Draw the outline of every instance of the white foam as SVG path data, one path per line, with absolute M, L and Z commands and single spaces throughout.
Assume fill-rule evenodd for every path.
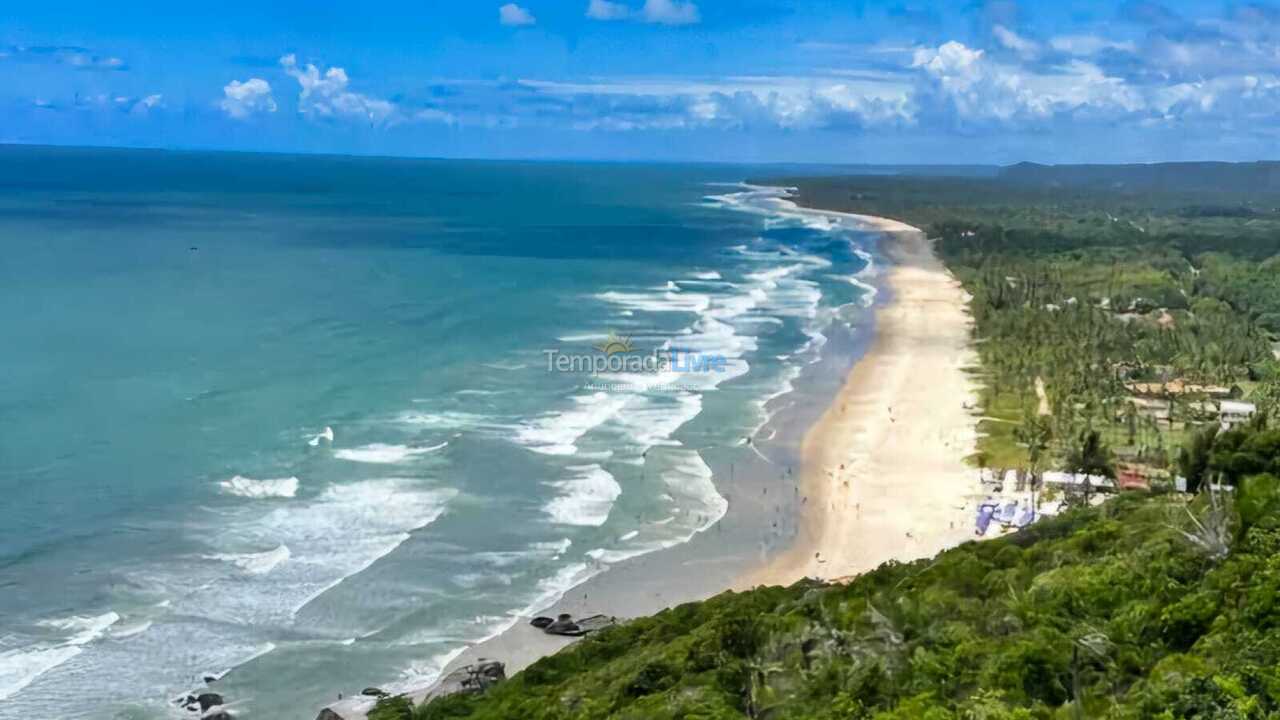
M 96 616 L 78 616 L 40 621 L 36 624 L 45 628 L 71 633 L 60 642 L 39 643 L 0 653 L 0 700 L 10 697 L 29 685 L 42 675 L 65 663 L 83 652 L 84 646 L 101 637 L 109 628 L 121 619 L 115 611 Z
M 722 518 L 727 511 L 728 501 L 720 495 L 713 482 L 713 473 L 697 451 L 689 449 L 682 449 L 665 452 L 663 456 L 671 461 L 671 465 L 663 474 L 663 479 L 670 493 L 677 498 L 679 505 L 689 518 L 686 526 L 690 531 L 688 537 L 709 527 Z
M 564 538 L 558 541 L 532 543 L 526 550 L 516 551 L 493 551 L 474 553 L 474 559 L 496 568 L 512 567 L 532 561 L 557 559 L 567 551 L 573 542 L 569 538 Z
M 55 646 L 39 645 L 0 653 L 0 700 L 6 699 L 22 690 L 42 675 L 70 660 L 82 652 L 82 648 L 72 645 L 61 645 Z
M 229 562 L 245 572 L 254 575 L 259 575 L 268 573 L 291 557 L 291 552 L 286 545 L 282 544 L 272 550 L 256 553 L 223 553 L 207 556 L 211 559 Z
M 863 308 L 869 308 L 874 304 L 879 292 L 878 288 L 871 284 L 863 281 L 856 274 L 848 277 L 848 282 L 864 291 L 861 295 L 859 300 L 860 304 Z
M 516 617 L 527 617 L 560 601 L 569 590 L 586 581 L 603 571 L 603 567 L 594 567 L 586 563 L 573 563 L 560 568 L 552 575 L 542 579 L 537 584 L 534 596 L 526 606 L 512 615 Z
M 675 312 L 702 313 L 709 307 L 711 300 L 707 295 L 699 293 L 677 292 L 664 290 L 659 292 L 646 292 L 634 293 L 611 291 L 596 295 L 597 298 L 619 306 L 627 310 L 653 312 Z
M 447 441 L 433 446 L 421 447 L 412 447 L 404 445 L 374 443 L 356 448 L 336 450 L 334 454 L 334 458 L 355 462 L 374 464 L 399 464 L 444 448 L 448 445 Z
M 581 333 L 556 337 L 559 342 L 578 343 L 595 343 L 608 339 L 607 333 Z
M 416 479 L 388 478 L 333 485 L 307 501 L 278 506 L 270 512 L 252 517 L 219 518 L 218 532 L 212 535 L 219 552 L 209 554 L 235 568 L 206 578 L 202 592 L 185 594 L 175 602 L 174 612 L 239 625 L 279 627 L 289 625 L 302 608 L 349 577 L 359 573 L 407 541 L 413 531 L 428 525 L 443 515 L 456 490 L 431 487 Z M 242 553 L 244 548 L 275 548 L 265 553 Z
M 466 429 L 471 430 L 479 429 L 498 430 L 510 429 L 511 424 L 500 422 L 492 416 L 474 413 L 455 411 L 433 412 L 410 411 L 402 413 L 397 417 L 398 421 L 405 424 L 440 430 Z
M 692 274 L 692 278 L 699 280 L 721 280 L 722 278 L 721 274 L 716 271 L 703 271 L 701 272 L 696 272 Z
M 334 433 L 331 427 L 326 426 L 323 431 L 315 436 L 309 441 L 309 445 L 314 447 L 319 445 L 322 440 L 331 444 L 334 440 Z
M 591 430 L 597 427 L 620 411 L 630 399 L 631 395 L 598 392 L 572 397 L 573 408 L 564 412 L 545 415 L 521 426 L 516 431 L 516 440 L 530 449 L 543 454 L 560 455 L 573 455 L 577 450 L 575 443 Z
M 550 552 L 557 556 L 561 555 L 569 549 L 572 544 L 572 540 L 567 537 L 557 541 L 532 543 L 531 548 L 540 552 Z
M 300 485 L 297 477 L 292 477 L 260 480 L 237 475 L 230 479 L 219 483 L 224 493 L 237 496 L 256 499 L 271 498 L 294 498 Z
M 152 627 L 153 621 L 148 620 L 112 629 L 109 635 L 112 639 L 123 639 L 142 634 Z
M 75 645 L 83 645 L 99 637 L 110 627 L 120 620 L 120 616 L 114 612 L 109 612 L 96 616 L 72 616 L 67 618 L 44 620 L 37 623 L 39 626 L 66 631 L 73 633 L 65 640 L 66 644 Z
M 503 363 L 496 362 L 492 363 L 483 363 L 482 365 L 489 368 L 506 371 L 514 371 L 527 368 L 527 364 L 515 363 Z
M 560 495 L 547 503 L 543 510 L 556 524 L 583 526 L 601 526 L 606 522 L 614 503 L 621 494 L 621 488 L 614 477 L 600 466 L 593 464 L 584 466 L 573 466 L 565 469 L 572 474 L 568 479 L 546 483 L 562 491 Z

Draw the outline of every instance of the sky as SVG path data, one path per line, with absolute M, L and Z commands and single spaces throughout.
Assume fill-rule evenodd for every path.
M 753 162 L 909 163 L 1113 162 L 1280 159 L 1280 5 L 1240 2 L 1068 2 L 868 0 L 465 0 L 367 1 L 227 0 L 217 3 L 164 3 L 135 0 L 46 0 L 11 4 L 0 16 L 0 142 L 442 157 Z

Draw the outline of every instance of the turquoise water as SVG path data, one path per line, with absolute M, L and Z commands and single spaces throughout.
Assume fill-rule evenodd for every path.
M 466 644 L 499 632 L 615 563 L 687 540 L 726 512 L 724 484 L 702 457 L 709 448 L 741 447 L 767 420 L 766 406 L 819 357 L 831 325 L 858 323 L 874 292 L 860 280 L 873 270 L 867 236 L 786 209 L 773 192 L 740 186 L 751 168 L 504 163 L 7 148 L 0 151 L 0 510 L 0 719 L 185 716 L 168 701 L 214 674 L 241 718 L 308 718 L 339 689 L 429 679 Z M 710 371 L 601 376 L 548 371 L 547 352 L 592 355 L 613 334 L 641 354 L 672 347 L 716 361 Z

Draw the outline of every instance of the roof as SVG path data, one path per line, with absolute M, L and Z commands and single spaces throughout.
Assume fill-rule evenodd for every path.
M 1165 383 L 1132 383 L 1125 385 L 1129 391 L 1140 395 L 1170 395 L 1201 394 L 1215 396 L 1231 394 L 1231 388 L 1223 386 L 1208 385 L 1189 383 L 1178 378 Z
M 1251 414 L 1255 413 L 1257 409 L 1255 404 L 1248 402 L 1225 400 L 1220 403 L 1220 413 L 1247 414 Z

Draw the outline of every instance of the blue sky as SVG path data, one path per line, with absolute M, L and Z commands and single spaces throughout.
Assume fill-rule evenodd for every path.
M 0 142 L 468 157 L 902 163 L 1091 162 L 1193 159 L 1276 159 L 1280 129 L 1280 6 L 1235 2 L 989 2 L 712 0 L 570 0 L 366 2 L 229 1 L 196 7 L 127 0 L 48 0 L 11 6 L 0 19 Z

